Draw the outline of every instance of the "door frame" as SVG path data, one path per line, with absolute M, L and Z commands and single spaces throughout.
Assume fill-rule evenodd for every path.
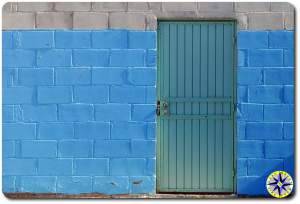
M 233 194 L 236 194 L 237 190 L 237 25 L 237 19 L 217 19 L 215 20 L 157 20 L 157 71 L 156 94 L 156 99 L 160 101 L 160 84 L 161 80 L 160 75 L 160 57 L 159 53 L 160 53 L 159 49 L 160 41 L 159 43 L 160 35 L 160 22 L 184 22 L 188 23 L 199 22 L 232 22 L 233 24 L 233 54 L 233 103 L 234 105 L 232 113 L 233 113 L 233 171 Z M 156 141 L 157 139 L 156 146 L 156 194 L 162 193 L 166 192 L 160 192 L 159 185 L 160 167 L 159 163 L 160 159 L 160 148 L 159 150 L 160 144 L 160 125 L 158 117 L 156 115 Z M 181 192 L 186 194 L 190 194 L 194 192 Z M 199 194 L 204 194 L 202 193 L 196 192 Z M 173 194 L 178 193 L 177 191 Z M 219 192 L 215 194 L 220 194 Z

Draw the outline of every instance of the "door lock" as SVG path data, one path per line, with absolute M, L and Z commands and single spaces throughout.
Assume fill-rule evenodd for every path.
M 168 115 L 168 111 L 169 113 L 168 108 L 168 103 L 167 102 L 163 102 L 163 115 Z

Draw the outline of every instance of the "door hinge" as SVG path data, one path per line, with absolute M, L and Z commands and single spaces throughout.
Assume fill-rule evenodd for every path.
M 237 43 L 237 37 L 235 35 L 233 38 L 233 44 L 236 45 Z

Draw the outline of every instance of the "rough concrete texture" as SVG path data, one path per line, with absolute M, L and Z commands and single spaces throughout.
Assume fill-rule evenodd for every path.
M 19 3 L 13 2 L 9 2 L 3 5 L 3 30 L 18 29 L 38 29 L 42 28 L 63 29 L 109 29 L 124 28 L 142 30 L 155 30 L 157 27 L 157 19 L 168 20 L 217 20 L 228 19 L 237 20 L 238 29 L 241 30 L 294 30 L 294 15 L 295 9 L 293 5 L 285 2 L 183 2 L 102 2 L 23 2 Z

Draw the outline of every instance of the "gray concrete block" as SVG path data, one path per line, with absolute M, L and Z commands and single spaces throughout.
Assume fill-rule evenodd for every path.
M 127 9 L 127 2 L 93 2 L 92 5 L 92 10 L 95 11 L 126 11 Z
M 90 11 L 91 9 L 91 3 L 89 2 L 55 2 L 54 10 L 55 9 L 57 11 Z
M 49 11 L 53 11 L 54 3 L 50 2 L 19 2 L 18 5 L 18 11 L 27 12 L 38 12 Z
M 162 3 L 160 2 L 149 2 L 148 5 L 149 3 L 150 10 L 154 11 L 154 10 L 158 11 L 162 10 Z
M 13 13 L 9 13 L 3 12 L 2 15 L 2 29 L 6 30 L 11 29 L 34 29 L 35 27 L 35 14 L 33 13 L 16 13 L 18 12 Z
M 249 20 L 248 29 L 251 30 L 271 30 L 284 29 L 284 25 L 283 14 L 281 13 L 250 13 L 249 16 Z
M 15 2 L 9 2 L 5 3 L 2 7 L 2 12 L 16 12 L 17 10 L 17 3 Z
M 157 17 L 158 19 L 167 20 L 199 20 L 198 12 L 196 11 L 169 11 L 155 12 L 154 10 L 154 13 Z
M 235 2 L 235 11 L 238 12 L 265 12 L 270 11 L 270 3 L 268 2 Z
M 71 12 L 67 13 L 69 12 L 39 12 L 41 13 L 37 13 L 36 20 L 36 27 L 39 28 L 52 28 L 50 29 L 58 28 L 62 28 L 66 29 L 68 28 L 72 28 L 73 24 L 72 14 Z
M 146 16 L 146 29 L 149 30 L 157 30 L 157 17 L 153 14 L 149 14 L 147 15 Z
M 295 28 L 295 17 L 294 12 L 290 12 L 288 13 L 284 13 L 284 28 L 287 30 L 294 30 Z
M 222 13 L 229 12 L 233 12 L 234 8 L 234 4 L 231 2 L 198 2 L 198 9 L 199 11 L 210 12 L 224 12 Z
M 235 15 L 235 13 L 233 12 L 204 12 L 199 11 L 198 16 L 197 14 L 198 19 L 204 20 L 202 19 L 218 20 L 234 19 Z
M 163 2 L 162 5 L 162 9 L 165 11 L 192 11 L 197 10 L 197 3 L 195 2 Z
M 124 28 L 140 30 L 144 30 L 146 27 L 146 21 L 144 13 L 132 13 L 118 12 L 114 12 L 109 15 L 109 28 Z
M 248 17 L 246 13 L 236 13 L 237 25 L 237 30 L 247 30 L 248 28 Z
M 90 12 L 74 12 L 73 15 L 73 29 L 107 29 L 108 27 L 108 13 Z
M 148 11 L 149 9 L 149 3 L 145 2 L 128 2 L 128 11 Z
M 295 8 L 291 3 L 285 2 L 271 2 L 271 11 L 280 12 L 292 12 L 296 9 Z

